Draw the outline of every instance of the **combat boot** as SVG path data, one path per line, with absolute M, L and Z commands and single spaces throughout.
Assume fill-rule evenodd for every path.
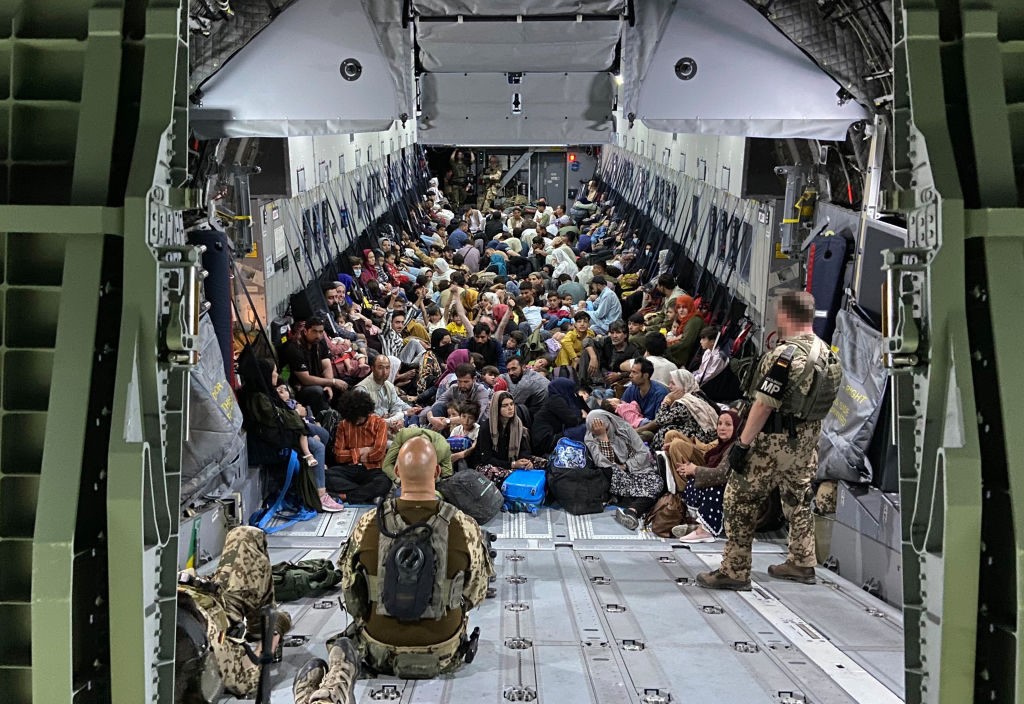
M 355 702 L 354 690 L 359 671 L 359 654 L 354 644 L 349 638 L 343 637 L 335 640 L 329 652 L 328 669 L 318 688 L 309 699 L 310 704 L 321 702 L 333 704 L 351 704 Z
M 723 573 L 719 568 L 711 572 L 703 572 L 698 574 L 695 581 L 702 587 L 710 589 L 741 591 L 751 591 L 751 584 L 749 580 L 743 581 L 732 578 Z
M 317 691 L 328 670 L 327 662 L 318 658 L 313 658 L 305 663 L 296 674 L 293 680 L 293 696 L 294 704 L 308 704 L 313 693 Z
M 772 577 L 811 585 L 816 584 L 816 579 L 814 567 L 804 567 L 798 566 L 788 560 L 783 563 L 769 566 L 768 573 Z

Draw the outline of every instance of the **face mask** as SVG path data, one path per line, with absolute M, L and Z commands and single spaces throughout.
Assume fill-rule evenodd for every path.
M 446 361 L 449 356 L 457 347 L 453 344 L 449 344 L 440 346 L 437 351 L 440 361 Z
M 354 277 L 358 278 L 361 274 L 361 268 L 355 268 L 353 272 Z

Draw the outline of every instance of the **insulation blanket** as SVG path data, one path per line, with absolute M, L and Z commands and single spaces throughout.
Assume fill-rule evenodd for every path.
M 183 444 L 181 468 L 181 507 L 201 503 L 204 496 L 225 494 L 243 482 L 247 469 L 247 456 L 245 450 L 245 437 L 242 430 L 242 414 L 237 405 L 233 390 L 225 377 L 224 365 L 213 324 L 205 314 L 200 320 L 200 361 L 190 372 L 190 385 L 189 435 Z
M 844 310 L 838 312 L 832 343 L 838 350 L 844 373 L 843 384 L 827 417 L 823 420 L 821 438 L 819 442 L 817 480 L 845 480 L 851 482 L 871 482 L 873 469 L 866 455 L 878 420 L 887 377 L 886 369 L 880 364 L 883 343 L 881 334 L 854 314 Z

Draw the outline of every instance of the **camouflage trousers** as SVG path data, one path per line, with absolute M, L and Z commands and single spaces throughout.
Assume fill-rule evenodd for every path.
M 793 440 L 786 434 L 760 434 L 752 445 L 746 474 L 730 473 L 724 497 L 724 525 L 727 541 L 722 558 L 722 571 L 731 578 L 745 581 L 749 579 L 751 566 L 751 549 L 757 516 L 765 499 L 777 485 L 780 489 L 783 512 L 789 522 L 789 560 L 797 566 L 812 567 L 817 564 L 815 552 L 813 516 L 811 510 L 812 489 L 811 484 L 816 472 L 817 451 L 821 422 L 810 422 L 800 426 Z
M 341 635 L 350 638 L 355 645 L 363 662 L 376 672 L 405 679 L 428 679 L 455 672 L 463 666 L 464 660 L 459 650 L 467 628 L 468 620 L 464 619 L 462 626 L 456 634 L 449 639 L 440 643 L 427 646 L 395 646 L 384 643 L 370 636 L 359 622 L 352 622 Z
M 246 640 L 260 637 L 262 630 L 262 607 L 274 602 L 272 575 L 265 534 L 258 528 L 247 526 L 233 528 L 227 535 L 223 551 L 216 571 L 210 581 L 217 587 L 212 593 L 179 585 L 179 591 L 189 596 L 207 621 L 207 635 L 226 691 L 240 697 L 250 697 L 254 695 L 259 679 L 259 668 L 250 658 L 245 647 Z M 229 636 L 228 632 L 243 622 L 246 626 L 246 636 Z

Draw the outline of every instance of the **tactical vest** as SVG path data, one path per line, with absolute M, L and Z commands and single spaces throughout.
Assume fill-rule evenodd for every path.
M 434 559 L 433 571 L 434 577 L 429 603 L 419 615 L 418 620 L 437 620 L 443 617 L 451 610 L 462 607 L 465 574 L 461 572 L 453 579 L 447 579 L 449 526 L 458 510 L 450 504 L 441 501 L 438 512 L 425 523 L 431 528 L 430 544 Z M 384 592 L 388 577 L 388 557 L 394 540 L 381 532 L 379 537 L 377 575 L 366 575 L 368 598 L 375 606 L 375 612 L 380 615 L 394 617 L 385 606 Z M 387 499 L 377 510 L 383 512 L 382 519 L 388 532 L 397 535 L 411 526 L 398 513 L 395 499 Z
M 790 415 L 802 421 L 819 421 L 827 416 L 836 397 L 842 382 L 842 368 L 838 357 L 826 343 L 816 339 L 808 345 L 804 340 L 790 342 L 784 355 L 788 354 L 792 357 L 798 349 L 806 356 L 804 368 L 799 377 L 790 380 L 781 410 L 783 414 Z M 805 385 L 807 378 L 813 374 L 809 389 L 806 394 L 797 393 L 797 389 Z

